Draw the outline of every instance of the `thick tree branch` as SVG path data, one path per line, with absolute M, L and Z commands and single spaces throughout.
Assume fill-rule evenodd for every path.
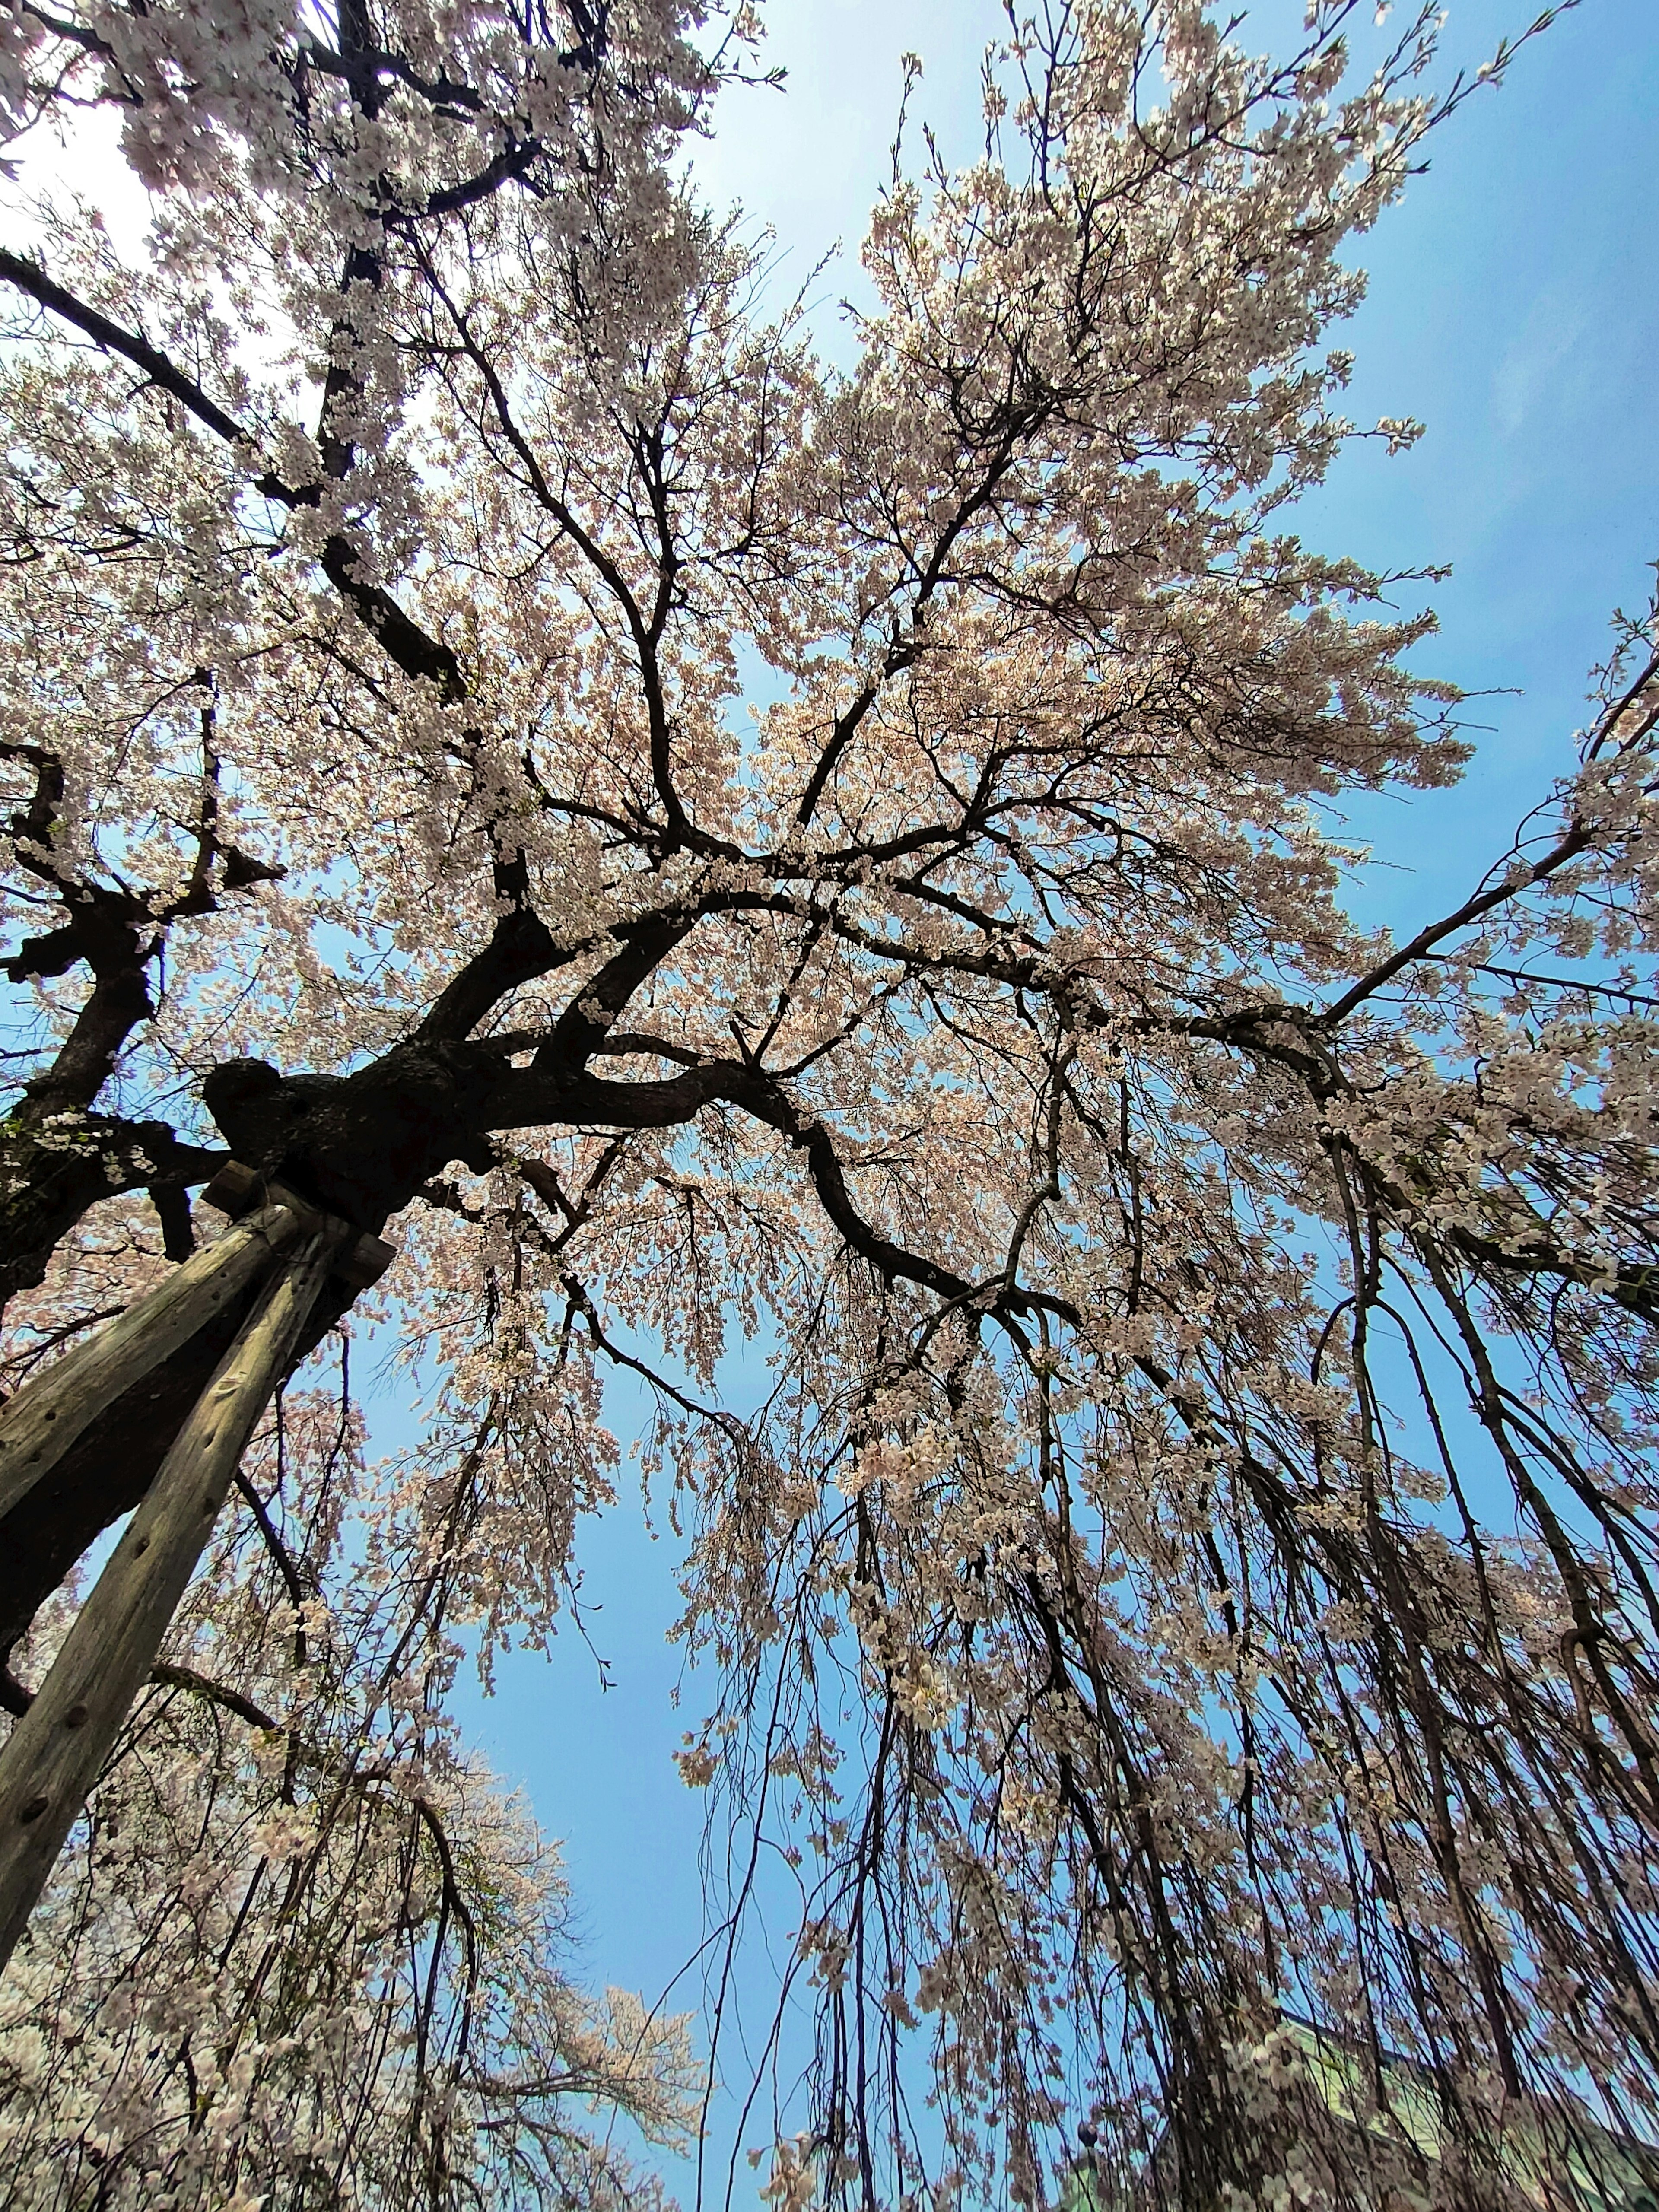
M 252 436 L 173 362 L 141 335 L 129 331 L 55 282 L 37 263 L 0 247 L 0 277 L 93 340 L 100 349 L 125 359 L 223 441 L 253 455 Z M 292 505 L 299 496 L 273 477 L 260 480 L 258 489 Z
M 147 339 L 123 327 L 52 280 L 34 262 L 0 248 L 0 280 L 7 281 L 93 340 L 102 349 L 131 362 L 146 378 L 246 459 L 254 487 L 261 495 L 289 509 L 319 505 L 320 488 L 290 486 L 272 471 L 257 468 L 257 441 L 251 433 Z M 407 675 L 431 682 L 447 702 L 458 702 L 467 695 L 459 658 L 447 644 L 422 629 L 390 592 L 358 577 L 358 556 L 345 537 L 334 533 L 325 542 L 319 562 L 324 573 L 397 666 Z
M 501 1000 L 525 983 L 570 963 L 574 953 L 559 949 L 540 919 L 520 905 L 498 919 L 488 945 L 466 963 L 444 988 L 413 1034 L 416 1042 L 464 1042 Z

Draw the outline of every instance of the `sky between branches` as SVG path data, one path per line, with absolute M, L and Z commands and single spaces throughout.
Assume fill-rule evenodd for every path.
M 1659 8 L 1653 0 L 1587 0 L 1520 58 L 1505 87 L 1468 105 L 1434 141 L 1431 169 L 1361 247 L 1373 279 L 1367 307 L 1337 339 L 1358 356 L 1348 409 L 1357 421 L 1415 415 L 1428 428 L 1414 452 L 1386 460 L 1379 446 L 1349 451 L 1297 526 L 1311 543 L 1385 568 L 1450 562 L 1455 574 L 1432 592 L 1443 627 L 1420 660 L 1472 690 L 1505 690 L 1468 710 L 1489 732 L 1461 791 L 1375 801 L 1356 822 L 1389 862 L 1355 890 L 1366 918 L 1407 923 L 1437 904 L 1564 766 L 1612 605 L 1641 598 L 1659 503 L 1652 394 L 1659 315 Z M 567 1633 L 550 1657 L 524 1652 L 501 1664 L 492 1704 L 463 1687 L 463 1717 L 499 1771 L 525 1785 L 543 1826 L 560 1837 L 589 1940 L 588 1973 L 656 1995 L 690 1954 L 700 1933 L 702 1799 L 681 1785 L 669 1755 L 701 1709 L 695 1679 L 677 1713 L 669 1700 L 681 1663 L 663 1637 L 677 1610 L 672 1532 L 645 1534 L 636 1495 L 624 1486 L 617 1508 L 581 1538 L 592 1650 Z M 780 292 L 798 288 L 838 239 L 847 250 L 811 283 L 816 325 L 827 350 L 843 351 L 836 301 L 860 291 L 856 242 L 887 165 L 907 49 L 924 58 L 911 122 L 933 124 L 948 157 L 970 155 L 977 138 L 977 58 L 998 10 L 980 0 L 770 0 L 771 59 L 788 70 L 786 89 L 727 94 L 697 168 L 716 203 L 738 199 L 778 233 Z M 1454 0 L 1447 62 L 1474 61 L 1526 13 L 1519 0 Z M 1257 50 L 1282 45 L 1300 21 L 1300 6 L 1253 7 L 1244 40 Z M 376 1426 L 388 1446 L 410 1429 L 409 1409 L 382 1390 Z M 617 1391 L 612 1423 L 625 1437 L 636 1399 Z M 601 1695 L 594 1650 L 610 1661 L 615 1687 Z
M 1431 593 L 1443 628 L 1419 658 L 1470 690 L 1510 693 L 1469 704 L 1480 750 L 1460 790 L 1377 800 L 1358 823 L 1390 863 L 1355 890 L 1366 916 L 1401 926 L 1433 908 L 1565 764 L 1612 605 L 1640 599 L 1659 513 L 1655 362 L 1659 354 L 1659 9 L 1651 0 L 1587 0 L 1522 58 L 1501 88 L 1468 105 L 1434 142 L 1431 168 L 1362 246 L 1371 290 L 1362 313 L 1334 338 L 1358 356 L 1348 411 L 1358 422 L 1407 414 L 1428 426 L 1415 450 L 1388 459 L 1379 445 L 1348 450 L 1296 526 L 1309 542 L 1386 568 L 1452 562 L 1455 573 Z M 572 1633 L 550 1655 L 519 1653 L 500 1668 L 493 1701 L 462 1686 L 466 1727 L 501 1772 L 525 1785 L 543 1825 L 560 1837 L 587 1937 L 589 1972 L 654 1994 L 685 1961 L 699 1931 L 702 1799 L 682 1786 L 669 1756 L 699 1707 L 695 1677 L 671 1705 L 682 1663 L 663 1638 L 677 1611 L 672 1531 L 643 1532 L 636 1493 L 623 1487 L 617 1507 L 580 1540 L 592 1646 L 611 1662 L 613 1686 L 602 1694 L 593 1654 Z M 933 125 L 949 158 L 970 158 L 977 143 L 979 52 L 1000 11 L 981 0 L 769 0 L 769 58 L 789 72 L 784 90 L 727 94 L 696 166 L 712 198 L 740 202 L 778 234 L 778 292 L 796 290 L 839 240 L 843 250 L 811 287 L 825 349 L 844 349 L 839 301 L 861 294 L 857 251 L 869 204 L 886 173 L 907 50 L 925 63 L 910 120 Z M 1510 0 L 1453 0 L 1447 55 L 1475 61 L 1526 12 Z M 1300 23 L 1299 3 L 1252 6 L 1245 43 L 1254 51 L 1281 46 Z M 635 1395 L 617 1389 L 612 1424 L 625 1436 Z

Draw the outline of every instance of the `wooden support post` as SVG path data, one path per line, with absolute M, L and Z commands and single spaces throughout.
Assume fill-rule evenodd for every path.
M 215 1243 L 199 1251 L 117 1319 L 24 1384 L 0 1408 L 0 1518 L 46 1476 L 97 1416 L 173 1352 L 271 1265 L 302 1225 L 295 1208 L 278 1202 L 248 1214 Z
M 312 1221 L 317 1209 L 283 1184 L 232 1160 L 205 1186 L 202 1193 L 203 1200 L 238 1220 L 260 1204 L 286 1206 L 303 1221 Z M 331 1272 L 355 1290 L 368 1287 L 379 1279 L 397 1255 L 397 1247 L 369 1232 L 349 1236 L 333 1261 Z
M 345 1234 L 344 1224 L 326 1223 L 285 1265 L 215 1372 L 72 1626 L 46 1681 L 0 1753 L 0 1969 L 3 1969 L 124 1722 L 200 1556 L 255 1425 L 285 1371 L 286 1363 Z

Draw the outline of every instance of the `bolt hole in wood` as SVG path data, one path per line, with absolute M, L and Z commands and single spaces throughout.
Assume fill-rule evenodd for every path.
M 51 1802 L 48 1795 L 41 1794 L 30 1800 L 23 1807 L 19 1816 L 21 1824 L 28 1825 L 36 1820 L 48 1809 Z
M 88 1717 L 88 1708 L 83 1702 L 70 1707 L 64 1716 L 64 1724 L 67 1729 L 75 1729 L 84 1725 Z

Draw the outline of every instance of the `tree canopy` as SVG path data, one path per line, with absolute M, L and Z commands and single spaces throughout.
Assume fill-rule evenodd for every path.
M 0 88 L 13 126 L 106 105 L 151 223 L 138 258 L 66 196 L 0 250 L 0 600 L 13 1106 L 0 1130 L 0 1268 L 14 1385 L 127 1308 L 211 1233 L 191 1195 L 230 1162 L 398 1250 L 372 1292 L 336 1277 L 0 2002 L 0 2137 L 25 2204 L 605 2203 L 642 2186 L 570 2103 L 610 2099 L 663 2140 L 693 2124 L 688 2029 L 579 1998 L 558 1961 L 558 1876 L 521 1819 L 470 1766 L 444 1707 L 462 1644 L 550 1631 L 585 1509 L 611 1494 L 604 1375 L 634 1369 L 656 1395 L 649 1454 L 695 1530 L 684 1629 L 720 1696 L 681 1765 L 738 1833 L 734 1926 L 769 1839 L 799 1882 L 781 1978 L 817 2008 L 816 2064 L 764 2191 L 775 2206 L 1048 2200 L 1082 2123 L 1124 2185 L 1194 2206 L 1488 2200 L 1512 2130 L 1565 2138 L 1572 2094 L 1639 2133 L 1659 2095 L 1659 1650 L 1652 835 L 1659 673 L 1651 611 L 1620 621 L 1571 767 L 1407 943 L 1350 916 L 1344 794 L 1449 784 L 1468 750 L 1392 577 L 1309 550 L 1291 523 L 1352 428 L 1329 332 L 1362 296 L 1353 252 L 1471 85 L 1439 70 L 1432 7 L 1356 72 L 1356 0 L 1314 0 L 1297 51 L 1268 61 L 1196 0 L 1014 5 L 985 69 L 983 157 L 958 170 L 902 129 L 864 249 L 876 301 L 838 370 L 769 281 L 765 240 L 701 200 L 685 157 L 720 86 L 763 67 L 753 10 L 702 0 L 25 5 L 6 15 Z M 237 1323 L 228 1312 L 96 1420 L 0 1527 L 0 1635 L 17 1711 L 62 1634 L 88 1548 L 141 1498 Z M 336 1325 L 367 1299 L 443 1376 L 417 1449 L 370 1464 Z M 1310 2031 L 1352 2051 L 1360 2125 L 1340 2125 L 1297 2061 Z M 1435 2085 L 1446 2148 L 1431 2160 L 1387 2109 L 1400 2061 Z M 716 1365 L 744 1334 L 769 1363 L 759 1403 L 720 1404 Z

